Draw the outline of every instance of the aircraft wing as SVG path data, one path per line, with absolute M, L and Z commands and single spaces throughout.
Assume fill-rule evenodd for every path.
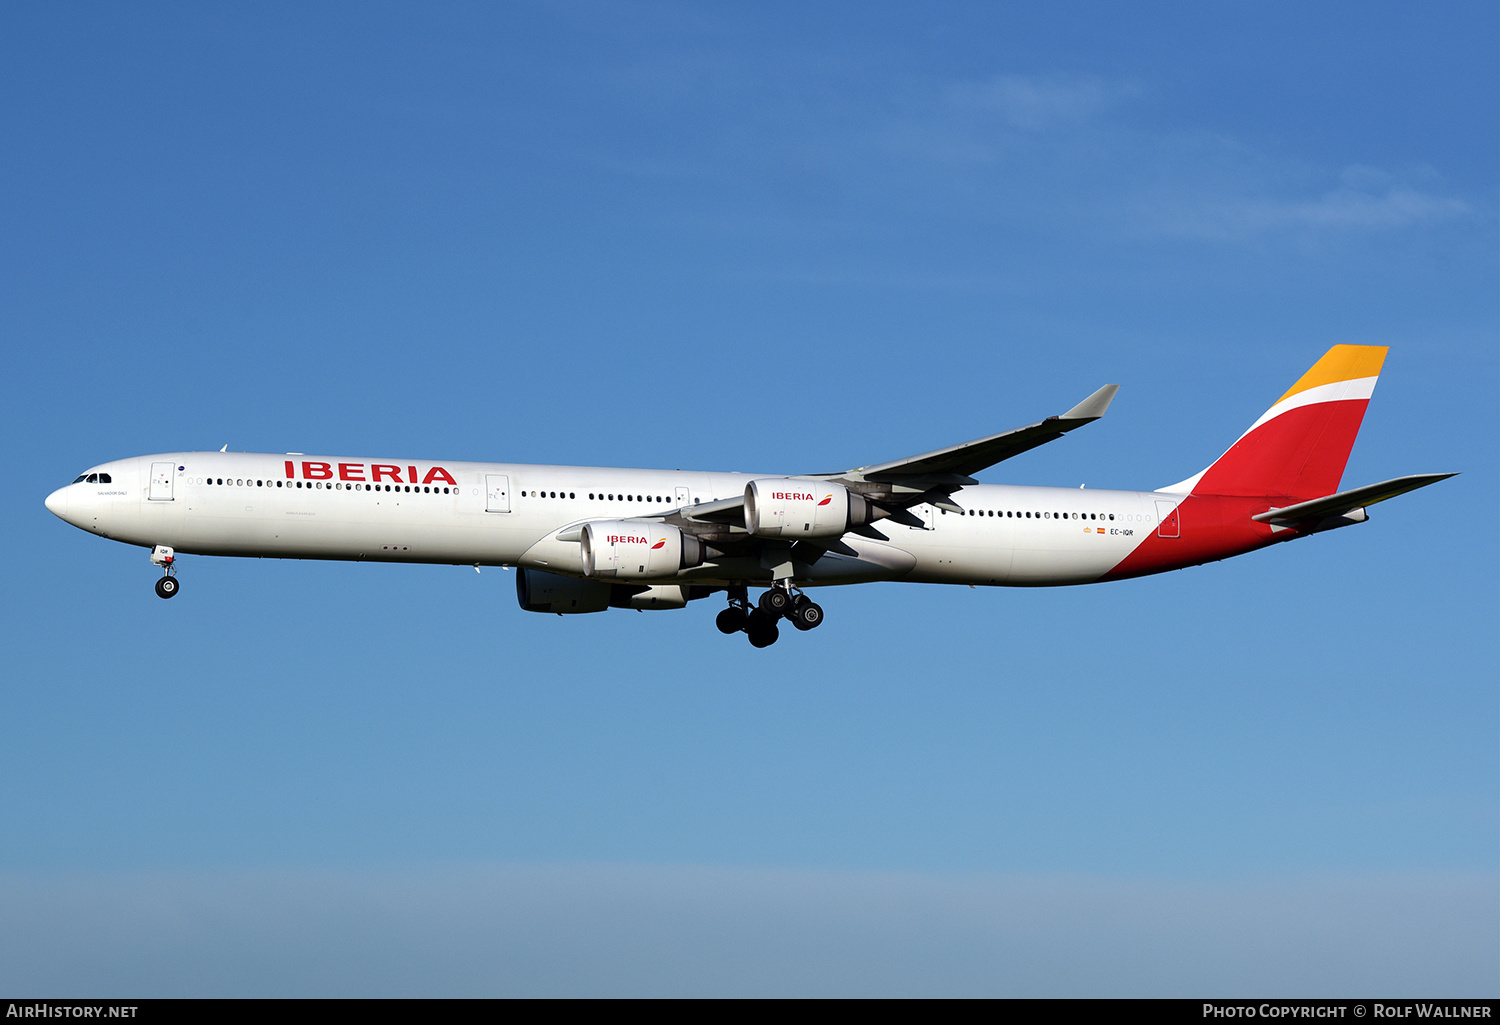
M 877 520 L 922 529 L 926 525 L 911 509 L 925 503 L 961 515 L 965 512 L 951 498 L 953 492 L 975 482 L 971 474 L 1053 440 L 1102 417 L 1119 388 L 1112 383 L 1101 388 L 1066 412 L 1013 430 L 899 460 L 854 469 L 844 473 L 796 475 L 804 479 L 823 480 L 842 485 L 878 510 Z M 745 526 L 745 499 L 742 494 L 708 503 L 626 518 L 670 523 L 731 557 L 760 556 L 780 552 L 777 561 L 789 560 L 812 564 L 831 551 L 854 558 L 858 552 L 837 537 L 800 541 L 752 536 Z M 873 521 L 850 528 L 852 533 L 882 541 L 890 540 Z M 573 542 L 582 540 L 582 524 L 560 531 L 555 540 Z
M 894 482 L 904 478 L 941 478 L 949 476 L 967 478 L 985 468 L 1056 439 L 1066 433 L 1101 418 L 1118 390 L 1119 385 L 1109 384 L 1100 388 L 1087 398 L 1063 414 L 1005 432 L 894 461 L 858 468 L 839 477 L 875 482 Z M 971 480 L 953 480 L 955 484 L 975 483 Z
M 1280 526 L 1287 526 L 1309 520 L 1341 515 L 1380 502 L 1457 475 L 1455 472 L 1406 476 L 1254 515 L 1253 520 Z
M 956 489 L 975 482 L 970 474 L 1050 441 L 1102 417 L 1119 388 L 1116 384 L 1105 385 L 1063 414 L 1013 430 L 899 460 L 858 468 L 843 473 L 801 475 L 841 483 L 880 505 L 893 522 L 916 526 L 922 524 L 907 509 L 926 502 L 962 515 L 962 511 L 949 497 Z M 697 533 L 715 534 L 728 541 L 731 534 L 743 534 L 744 496 L 737 496 L 679 510 L 662 517 L 647 515 L 648 519 L 664 518 Z M 870 525 L 855 529 L 858 533 L 884 540 L 884 535 Z
M 807 474 L 799 476 L 842 484 L 880 508 L 880 519 L 919 528 L 924 524 L 909 509 L 924 502 L 961 515 L 963 511 L 950 497 L 953 491 L 975 482 L 970 474 L 1055 439 L 1102 416 L 1119 388 L 1113 384 L 1104 386 L 1065 413 L 1020 428 L 915 456 L 834 474 Z M 786 542 L 752 538 L 744 527 L 744 495 L 735 496 L 662 514 L 647 514 L 638 518 L 668 522 L 719 545 L 780 545 Z M 825 542 L 800 542 L 813 562 L 823 550 L 836 550 L 847 547 L 832 539 Z M 872 523 L 853 528 L 853 532 L 882 541 L 888 538 Z

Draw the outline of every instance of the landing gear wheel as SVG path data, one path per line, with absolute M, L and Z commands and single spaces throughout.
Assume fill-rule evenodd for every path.
M 779 630 L 774 616 L 761 610 L 750 613 L 745 629 L 751 644 L 755 648 L 765 648 L 775 643 L 779 637 Z
M 719 631 L 727 635 L 745 630 L 748 616 L 744 609 L 736 606 L 732 606 L 720 612 L 716 617 L 715 624 Z
M 823 611 L 819 605 L 807 599 L 803 599 L 796 604 L 790 616 L 791 622 L 798 630 L 805 631 L 813 629 L 822 623 L 824 616 Z
M 788 591 L 780 587 L 774 587 L 762 594 L 759 600 L 759 608 L 775 617 L 788 613 L 792 602 L 791 596 Z
M 174 576 L 164 575 L 155 583 L 155 591 L 158 596 L 164 599 L 170 599 L 179 591 L 179 584 L 177 580 Z

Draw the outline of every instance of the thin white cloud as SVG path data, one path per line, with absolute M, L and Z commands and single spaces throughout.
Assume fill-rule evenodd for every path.
M 985 80 L 950 84 L 932 93 L 907 97 L 906 110 L 888 118 L 872 138 L 888 160 L 861 166 L 861 181 L 874 192 L 881 177 L 900 184 L 900 201 L 909 208 L 928 202 L 976 217 L 1047 222 L 1055 230 L 1144 237 L 1177 237 L 1227 241 L 1283 233 L 1335 236 L 1426 228 L 1480 216 L 1473 202 L 1444 193 L 1442 177 L 1430 168 L 1395 170 L 1357 164 L 1340 169 L 1323 167 L 1217 132 L 1152 129 L 1149 117 L 1125 116 L 1148 91 L 1135 83 L 1083 77 L 1002 75 Z
M 1037 77 L 1014 75 L 1001 75 L 982 82 L 956 84 L 949 89 L 947 103 L 956 109 L 991 115 L 1009 127 L 1034 132 L 1049 131 L 1079 126 L 1135 94 L 1136 90 L 1123 83 L 1112 83 L 1101 79 L 1063 76 Z
M 1164 234 L 1221 239 L 1233 239 L 1276 232 L 1377 231 L 1429 226 L 1475 215 L 1473 207 L 1462 200 L 1424 192 L 1406 184 L 1373 189 L 1342 185 L 1311 198 L 1261 196 L 1257 197 L 1225 196 L 1196 204 L 1179 200 L 1154 204 L 1143 219 L 1143 224 Z
M 1439 874 L 1220 883 L 1049 876 L 932 877 L 907 874 L 687 867 L 485 866 L 456 869 L 377 873 L 297 871 L 0 877 L 0 988 L 33 994 L 174 996 L 695 995 L 1197 995 L 1210 994 L 1492 996 L 1500 990 L 1500 888 L 1492 876 Z

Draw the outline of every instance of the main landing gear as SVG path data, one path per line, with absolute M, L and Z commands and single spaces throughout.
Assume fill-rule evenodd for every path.
M 823 622 L 822 607 L 783 582 L 779 582 L 761 595 L 756 608 L 749 606 L 747 587 L 729 588 L 729 606 L 716 617 L 716 626 L 722 633 L 729 634 L 744 631 L 753 647 L 763 648 L 775 643 L 779 637 L 778 619 L 786 619 L 800 631 L 812 630 Z
M 177 594 L 180 586 L 174 572 L 175 554 L 171 547 L 158 545 L 154 547 L 150 557 L 151 563 L 163 568 L 163 576 L 155 583 L 155 591 L 158 596 L 164 599 L 169 599 Z

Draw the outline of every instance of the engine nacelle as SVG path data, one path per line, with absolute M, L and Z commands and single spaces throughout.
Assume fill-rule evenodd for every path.
M 744 505 L 745 527 L 752 535 L 793 539 L 838 537 L 853 527 L 863 525 L 878 517 L 877 512 L 863 496 L 852 492 L 840 485 L 821 481 L 782 478 L 754 480 L 746 487 Z
M 583 570 L 588 577 L 624 580 L 641 580 L 674 576 L 681 570 L 699 565 L 704 561 L 704 548 L 697 538 L 672 525 L 634 521 L 587 522 L 582 529 L 580 539 Z
M 685 608 L 688 601 L 689 589 L 686 585 L 654 585 L 641 591 L 638 584 L 635 588 L 617 584 L 618 589 L 637 592 L 614 601 L 616 607 L 644 610 L 671 609 Z
M 606 583 L 569 577 L 528 568 L 518 568 L 516 580 L 519 605 L 526 611 L 563 614 L 576 614 L 601 612 L 610 607 L 613 588 Z

